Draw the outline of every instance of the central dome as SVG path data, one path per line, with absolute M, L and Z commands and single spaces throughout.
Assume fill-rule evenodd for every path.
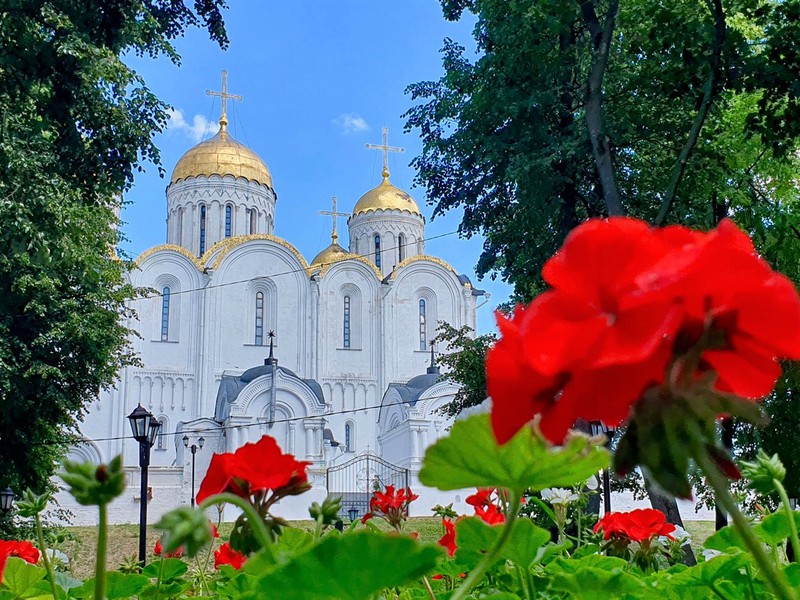
M 411 196 L 404 191 L 396 187 L 390 183 L 388 170 L 384 168 L 382 175 L 383 179 L 379 185 L 363 195 L 356 204 L 353 210 L 353 216 L 373 211 L 382 210 L 397 210 L 409 212 L 415 215 L 422 216 L 417 204 Z
M 223 176 L 230 175 L 237 178 L 244 178 L 272 188 L 272 179 L 268 168 L 261 158 L 249 148 L 235 140 L 227 131 L 227 119 L 221 119 L 219 132 L 213 137 L 193 147 L 182 156 L 176 165 L 171 178 L 171 184 L 191 177 L 216 175 Z

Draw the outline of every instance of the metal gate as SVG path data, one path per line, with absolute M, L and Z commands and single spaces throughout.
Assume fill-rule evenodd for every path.
M 353 517 L 360 518 L 369 510 L 369 502 L 373 492 L 385 489 L 387 485 L 392 485 L 396 488 L 406 488 L 409 484 L 409 470 L 392 464 L 370 452 L 366 452 L 341 465 L 331 467 L 326 470 L 326 485 L 329 497 L 342 497 L 342 507 L 339 515 L 344 520 L 348 520 Z

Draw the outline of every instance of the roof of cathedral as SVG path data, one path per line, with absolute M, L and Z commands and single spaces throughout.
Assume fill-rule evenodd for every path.
M 382 174 L 382 182 L 376 187 L 364 194 L 356 204 L 353 210 L 353 216 L 379 210 L 396 210 L 408 212 L 415 215 L 422 216 L 418 206 L 414 200 L 409 194 L 393 185 L 389 180 L 389 173 L 388 169 L 384 167 Z
M 312 267 L 323 266 L 348 258 L 356 258 L 357 255 L 352 254 L 338 244 L 338 236 L 333 235 L 331 244 L 316 255 L 309 265 Z
M 181 157 L 176 165 L 171 178 L 172 183 L 192 177 L 217 175 L 224 176 L 228 175 L 244 178 L 272 188 L 272 178 L 267 166 L 261 158 L 253 151 L 233 138 L 227 130 L 227 120 L 224 116 L 220 121 L 220 128 L 217 134 L 213 137 L 200 143 L 189 150 Z

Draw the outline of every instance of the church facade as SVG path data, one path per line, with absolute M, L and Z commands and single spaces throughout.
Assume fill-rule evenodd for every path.
M 131 341 L 142 365 L 123 369 L 116 385 L 94 401 L 81 428 L 86 440 L 71 451 L 70 459 L 101 462 L 122 452 L 128 475 L 128 492 L 109 509 L 113 522 L 136 522 L 139 512 L 138 444 L 131 438 L 126 416 L 139 404 L 160 421 L 161 430 L 150 457 L 150 520 L 192 498 L 214 452 L 229 452 L 268 433 L 284 450 L 310 462 L 311 492 L 277 509 L 287 518 L 307 518 L 306 506 L 326 495 L 326 470 L 364 454 L 376 455 L 410 472 L 410 484 L 418 491 L 416 476 L 426 447 L 446 432 L 448 423 L 436 410 L 452 399 L 458 387 L 440 377 L 432 362 L 437 321 L 476 328 L 476 304 L 484 294 L 441 259 L 425 254 L 425 220 L 412 196 L 392 185 L 385 155 L 389 148 L 384 130 L 384 167 L 381 183 L 354 203 L 348 218 L 349 248 L 339 246 L 334 202 L 332 243 L 309 262 L 291 243 L 273 234 L 280 207 L 268 166 L 250 149 L 235 140 L 228 131 L 224 105 L 218 134 L 187 151 L 174 168 L 167 190 L 167 243 L 147 250 L 137 260 L 130 282 L 151 292 L 131 304 L 136 316 L 127 325 L 140 334 Z M 419 512 L 426 515 L 431 505 L 454 500 L 423 489 Z M 95 516 L 62 497 L 62 504 L 76 513 L 76 522 L 91 522 Z M 184 444 L 199 446 L 194 457 Z

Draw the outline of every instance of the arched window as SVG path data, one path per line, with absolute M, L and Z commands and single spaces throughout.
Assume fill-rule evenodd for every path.
M 182 206 L 177 209 L 177 214 L 176 235 L 175 239 L 176 239 L 178 245 L 182 245 L 183 223 L 183 214 L 184 210 Z
M 403 262 L 405 255 L 405 237 L 402 233 L 398 235 L 398 262 Z
M 255 234 L 257 230 L 257 213 L 256 209 L 250 209 L 249 214 L 249 234 Z
M 170 288 L 166 285 L 162 290 L 162 304 L 161 327 L 161 341 L 168 341 L 169 337 L 169 328 L 170 306 Z
M 231 237 L 232 227 L 232 205 L 226 205 L 225 210 L 225 238 Z
M 157 436 L 156 450 L 166 450 L 165 439 L 165 433 L 167 429 L 167 421 L 166 417 L 162 417 L 157 420 L 160 424 Z
M 425 299 L 419 299 L 419 348 L 422 352 L 427 350 L 427 334 L 426 311 L 426 303 Z
M 375 263 L 380 270 L 381 266 L 381 239 L 379 234 L 375 234 L 374 238 L 375 252 Z
M 351 348 L 351 297 L 347 294 L 344 298 L 343 319 L 343 348 Z
M 255 345 L 260 346 L 264 345 L 264 316 L 265 312 L 264 299 L 264 293 L 260 291 L 256 293 L 256 298 L 255 302 L 256 306 L 255 315 Z
M 345 424 L 345 442 L 344 444 L 346 453 L 353 450 L 352 439 L 352 426 L 349 422 Z
M 199 255 L 201 256 L 204 254 L 206 245 L 206 205 L 200 205 L 200 238 Z

